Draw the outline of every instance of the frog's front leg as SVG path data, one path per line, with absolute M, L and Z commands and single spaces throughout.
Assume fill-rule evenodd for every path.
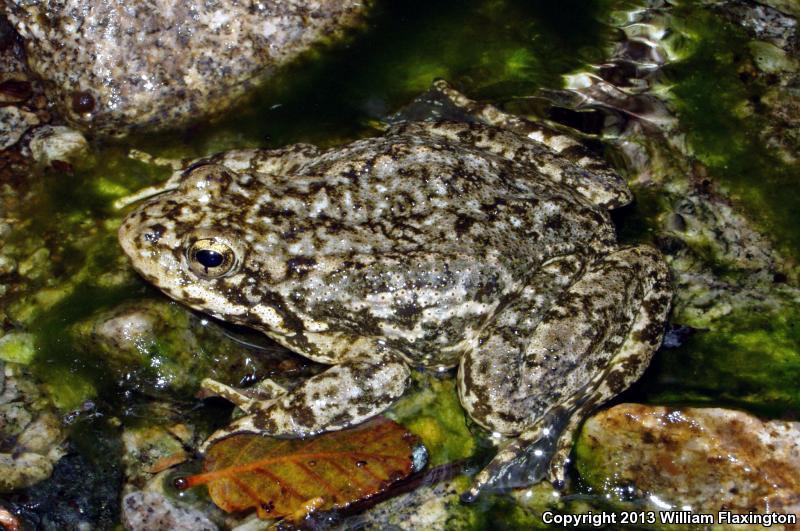
M 475 498 L 481 490 L 515 487 L 535 483 L 548 474 L 555 484 L 562 483 L 575 432 L 587 414 L 600 404 L 619 393 L 640 377 L 660 343 L 671 297 L 668 270 L 659 253 L 651 248 L 642 246 L 620 249 L 591 264 L 575 282 L 538 318 L 530 319 L 525 311 L 532 306 L 524 299 L 510 305 L 484 333 L 479 347 L 465 356 L 460 367 L 459 387 L 462 403 L 476 421 L 492 430 L 518 437 L 499 452 L 493 460 L 475 479 L 472 487 L 463 497 L 467 501 Z
M 248 414 L 212 434 L 203 445 L 202 450 L 215 441 L 236 433 L 259 433 L 265 435 L 290 438 L 311 436 L 322 432 L 339 430 L 358 424 L 383 411 L 395 402 L 404 393 L 410 374 L 408 366 L 398 355 L 389 351 L 384 347 L 375 344 L 372 353 L 364 351 L 310 378 L 291 390 L 266 401 L 254 401 L 241 394 L 223 391 L 222 396 L 242 405 Z

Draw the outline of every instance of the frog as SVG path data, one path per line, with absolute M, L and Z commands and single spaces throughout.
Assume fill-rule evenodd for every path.
M 609 211 L 631 203 L 633 196 L 623 177 L 581 140 L 550 125 L 510 114 L 491 104 L 474 101 L 440 79 L 431 88 L 434 113 L 425 120 L 407 119 L 392 123 L 379 135 L 324 149 L 308 144 L 225 152 L 195 161 L 163 184 L 142 194 L 119 228 L 119 241 L 137 273 L 173 299 L 228 322 L 256 329 L 293 351 L 328 367 L 290 390 L 273 384 L 260 398 L 209 380 L 205 385 L 236 404 L 246 413 L 209 437 L 204 446 L 239 432 L 294 439 L 351 427 L 387 410 L 405 393 L 413 370 L 455 371 L 460 402 L 469 418 L 503 441 L 494 458 L 476 475 L 463 501 L 474 501 L 483 491 L 530 485 L 546 478 L 559 488 L 564 485 L 575 434 L 586 415 L 636 382 L 660 345 L 672 297 L 669 269 L 658 249 L 644 244 L 620 245 Z

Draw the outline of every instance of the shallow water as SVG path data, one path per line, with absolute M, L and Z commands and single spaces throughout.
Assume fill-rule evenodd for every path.
M 117 417 L 123 425 L 146 421 L 142 416 L 149 397 L 107 376 L 107 366 L 72 340 L 71 327 L 98 311 L 132 299 L 164 297 L 129 272 L 114 236 L 121 214 L 111 207 L 114 200 L 167 177 L 169 170 L 129 159 L 132 146 L 157 157 L 189 158 L 240 147 L 275 147 L 295 142 L 310 142 L 326 146 L 379 132 L 382 120 L 426 89 L 435 78 L 446 78 L 472 97 L 502 103 L 564 86 L 563 76 L 603 61 L 609 55 L 617 31 L 608 25 L 617 11 L 631 8 L 636 2 L 604 1 L 441 0 L 437 1 L 380 1 L 364 29 L 343 42 L 294 66 L 220 121 L 198 124 L 186 130 L 94 143 L 90 157 L 69 176 L 50 170 L 32 180 L 33 200 L 19 207 L 16 216 L 23 220 L 9 242 L 26 249 L 48 248 L 50 266 L 22 292 L 6 300 L 10 322 L 37 335 L 37 354 L 31 368 L 64 413 L 92 400 L 92 414 L 77 418 L 74 449 L 104 463 L 100 469 L 118 471 L 106 420 Z M 745 34 L 687 3 L 677 11 L 686 38 L 679 58 L 665 70 L 681 125 L 691 149 L 759 229 L 769 235 L 784 256 L 796 256 L 800 246 L 800 193 L 796 184 L 798 165 L 784 162 L 758 137 L 763 118 L 742 115 L 741 104 L 759 98 L 769 87 L 747 84 L 741 75 L 741 59 L 748 54 Z M 695 402 L 739 405 L 781 417 L 800 397 L 792 371 L 782 382 L 785 398 L 762 400 L 765 375 L 733 390 L 714 380 L 726 377 L 718 372 L 697 372 L 706 354 L 716 358 L 734 350 L 740 353 L 735 369 L 757 372 L 751 364 L 763 349 L 783 348 L 797 355 L 800 335 L 791 313 L 783 312 L 783 322 L 738 316 L 718 334 L 696 336 L 680 349 L 660 353 L 643 381 L 618 399 L 676 403 Z M 622 239 L 653 241 L 655 200 L 642 196 L 636 206 L 616 217 Z M 474 437 L 463 426 L 450 433 L 451 444 L 442 443 L 433 453 L 436 464 L 486 451 L 484 433 Z M 403 402 L 393 414 L 423 431 L 428 421 L 452 427 L 457 404 L 449 399 L 446 406 L 423 411 Z M 507 498 L 486 500 L 473 513 L 472 525 L 513 526 L 519 524 Z M 767 344 L 743 346 L 740 336 L 761 333 L 769 325 L 775 327 L 765 335 Z M 194 414 L 209 417 L 221 410 L 213 402 Z M 800 362 L 792 358 L 788 367 L 800 371 Z M 454 393 L 447 385 L 440 393 Z

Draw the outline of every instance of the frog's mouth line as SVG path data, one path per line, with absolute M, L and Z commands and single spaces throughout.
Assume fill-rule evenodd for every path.
M 113 206 L 114 210 L 121 210 L 133 204 L 170 192 L 177 190 L 179 186 L 177 180 L 171 178 L 160 184 L 147 187 L 137 191 L 131 194 L 118 199 L 114 201 Z

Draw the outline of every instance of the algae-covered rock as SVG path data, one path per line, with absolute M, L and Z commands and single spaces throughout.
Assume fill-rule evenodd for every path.
M 12 332 L 0 338 L 0 360 L 8 362 L 19 363 L 25 365 L 30 363 L 35 355 L 35 335 L 22 332 Z
M 476 449 L 475 438 L 468 428 L 467 417 L 458 399 L 455 378 L 450 375 L 438 377 L 431 373 L 414 373 L 412 384 L 402 399 L 395 404 L 386 414 L 420 437 L 429 453 L 430 467 L 470 457 Z
M 743 412 L 716 408 L 688 408 L 682 409 L 632 404 L 622 404 L 594 415 L 585 423 L 576 447 L 577 467 L 583 479 L 594 489 L 620 502 L 620 494 L 641 499 L 655 509 L 690 507 L 694 513 L 716 513 L 723 510 L 739 513 L 756 512 L 800 513 L 800 423 L 776 421 L 765 422 Z
M 33 379 L 21 365 L 0 363 L 0 371 L 4 372 L 0 397 L 0 479 L 0 492 L 6 493 L 32 486 L 48 478 L 52 474 L 54 465 L 64 454 L 63 444 L 65 433 L 63 425 L 41 393 Z
M 768 410 L 779 413 L 800 408 L 800 329 L 797 325 L 800 314 L 797 306 L 788 304 L 782 308 L 757 307 L 738 310 L 715 323 L 713 330 L 699 331 L 681 348 L 662 351 L 655 361 L 657 388 L 653 393 L 652 400 L 679 401 L 688 397 L 696 400 L 724 400 L 763 411 Z
M 122 441 L 124 446 L 123 463 L 125 467 L 126 484 L 141 487 L 154 475 L 173 466 L 183 462 L 189 458 L 185 448 L 190 447 L 194 441 L 194 431 L 191 426 L 179 423 L 168 426 L 155 425 L 126 428 L 122 436 Z
M 14 0 L 7 2 L 8 17 L 25 40 L 30 68 L 47 81 L 49 95 L 66 118 L 79 128 L 105 133 L 123 133 L 130 127 L 175 127 L 231 106 L 249 88 L 259 83 L 261 77 L 290 62 L 316 44 L 333 39 L 346 27 L 354 25 L 368 2 L 329 0 L 266 1 L 251 5 L 227 1 L 206 3 L 153 1 L 133 5 L 91 0 L 72 0 L 55 4 Z
M 304 366 L 284 349 L 264 340 L 264 347 L 232 340 L 216 325 L 203 318 L 196 316 L 181 306 L 166 301 L 147 299 L 125 303 L 113 309 L 101 312 L 73 326 L 72 334 L 79 345 L 98 359 L 119 384 L 153 396 L 189 398 L 197 391 L 202 378 L 213 378 L 232 385 L 239 385 L 260 379 L 277 371 L 285 378 L 298 377 Z

